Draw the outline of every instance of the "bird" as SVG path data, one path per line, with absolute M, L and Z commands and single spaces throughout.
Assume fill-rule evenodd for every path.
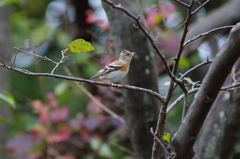
M 121 51 L 119 58 L 119 60 L 115 60 L 115 61 L 107 65 L 96 73 L 95 75 L 87 79 L 91 80 L 102 81 L 108 83 L 112 83 L 117 82 L 124 78 L 127 74 L 129 70 L 130 64 L 133 57 L 136 53 L 135 52 L 131 52 L 125 49 Z M 77 85 L 82 85 L 86 83 L 84 82 L 82 82 Z

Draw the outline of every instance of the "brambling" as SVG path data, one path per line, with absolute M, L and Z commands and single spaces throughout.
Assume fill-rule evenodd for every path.
M 119 60 L 117 60 L 113 62 L 108 65 L 107 65 L 102 69 L 97 72 L 96 75 L 95 75 L 88 79 L 91 80 L 98 80 L 109 83 L 112 82 L 117 82 L 124 78 L 127 74 L 129 70 L 129 68 L 132 58 L 135 54 L 136 53 L 125 50 L 122 50 L 119 57 Z M 86 84 L 83 82 L 81 83 L 78 84 L 81 85 Z

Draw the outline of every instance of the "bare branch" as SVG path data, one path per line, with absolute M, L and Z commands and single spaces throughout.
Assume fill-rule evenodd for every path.
M 11 68 L 13 66 L 16 60 L 17 55 L 19 51 L 19 49 L 17 49 L 16 54 L 15 52 L 13 63 L 12 61 Z M 20 46 L 21 48 L 21 45 Z
M 175 60 L 172 73 L 174 74 L 172 75 L 176 75 L 177 70 L 179 61 L 180 61 L 180 57 L 181 57 L 184 46 L 184 42 L 188 31 L 188 27 L 190 19 L 192 15 L 191 14 L 191 9 L 193 5 L 194 1 L 195 0 L 191 0 L 190 7 L 189 5 L 187 16 L 184 23 L 184 27 L 182 36 L 180 41 L 179 46 Z
M 232 28 L 234 25 L 229 25 L 231 26 L 226 26 L 215 28 L 206 32 L 193 37 L 194 38 L 190 39 L 183 44 L 184 47 L 188 44 L 199 38 L 203 36 L 205 36 L 209 34 L 219 30 Z
M 168 106 L 167 110 L 167 114 L 169 114 L 169 113 L 176 105 L 177 104 L 184 98 L 185 94 L 183 94 L 177 98 L 170 106 Z M 230 91 L 234 89 L 239 88 L 240 84 L 240 82 L 237 83 L 229 86 L 225 86 L 221 88 L 221 91 Z M 190 90 L 189 89 L 188 94 L 191 94 L 196 92 L 201 88 L 194 88 Z
M 175 0 L 176 2 L 188 8 L 191 7 L 189 5 L 179 0 Z
M 62 56 L 62 57 L 58 63 L 56 63 L 56 65 L 52 71 L 51 72 L 52 75 L 56 69 L 57 69 L 59 65 L 63 63 L 69 56 L 65 56 L 65 52 L 66 52 L 64 49 L 62 52 L 61 50 Z
M 222 91 L 227 91 L 237 88 L 239 88 L 240 84 L 240 82 L 233 84 L 230 86 L 226 86 L 221 88 Z
M 164 102 L 164 98 L 158 93 L 154 91 L 147 89 L 144 88 L 127 85 L 116 84 L 112 83 L 107 83 L 94 81 L 86 79 L 80 78 L 71 77 L 62 75 L 55 74 L 43 73 L 37 73 L 31 72 L 27 70 L 11 67 L 7 65 L 3 64 L 5 63 L 0 63 L 0 66 L 4 67 L 10 70 L 11 70 L 24 74 L 32 76 L 45 76 L 57 78 L 64 79 L 68 80 L 81 82 L 95 84 L 93 85 L 98 85 L 110 87 L 114 87 L 126 89 L 130 90 L 134 90 L 143 92 L 151 95 L 155 97 L 160 100 L 161 104 L 162 103 Z
M 184 98 L 185 94 L 183 94 L 177 98 L 170 106 L 168 106 L 167 110 L 167 114 L 169 114 L 169 113 L 176 105 L 177 104 Z M 198 88 L 194 88 L 196 89 L 189 90 L 188 93 L 189 94 L 191 94 L 196 92 L 200 89 Z
M 155 140 L 157 140 L 157 141 L 165 151 L 167 153 L 169 153 L 169 148 L 166 147 L 161 141 L 154 133 L 152 126 L 150 129 L 151 134 L 153 135 Z
M 199 10 L 207 4 L 210 0 L 205 1 L 202 5 L 201 5 L 194 11 L 191 13 L 192 15 L 199 11 Z
M 48 59 L 45 55 L 45 57 L 32 53 L 22 49 L 15 47 L 14 48 L 16 49 L 29 54 L 40 58 L 51 62 L 55 64 L 56 64 L 58 63 L 54 61 L 49 58 Z
M 185 117 L 188 111 L 189 107 L 189 102 L 188 95 L 189 93 L 188 92 L 184 92 L 184 103 L 182 117 L 182 124 L 183 122 Z
M 182 75 L 179 79 L 183 79 L 185 77 L 190 73 L 205 65 L 209 64 L 213 62 L 213 60 L 208 60 L 206 61 L 201 63 L 197 65 L 190 69 Z
M 160 113 L 156 129 L 155 133 L 157 137 L 160 137 L 160 135 L 162 131 L 165 124 L 166 114 L 167 107 L 170 100 L 172 96 L 174 90 L 174 86 L 175 84 L 173 81 L 174 78 L 171 78 L 172 81 L 170 83 L 169 90 L 166 96 L 165 104 L 164 102 L 160 110 Z M 191 0 L 190 4 L 188 8 L 188 12 L 184 24 L 183 34 L 180 41 L 179 46 L 175 60 L 172 72 L 172 73 L 175 77 L 177 70 L 178 66 L 182 52 L 184 47 L 183 46 L 188 30 L 188 27 L 191 16 L 191 11 L 194 1 L 195 0 Z M 184 84 L 183 81 L 178 79 L 176 83 L 180 86 L 183 91 L 185 95 L 185 99 L 184 108 L 183 118 L 184 118 L 189 106 L 188 105 L 188 93 L 187 89 Z M 155 139 L 154 142 L 152 150 L 152 159 L 157 159 L 157 154 L 159 147 L 159 143 L 155 142 L 157 141 Z

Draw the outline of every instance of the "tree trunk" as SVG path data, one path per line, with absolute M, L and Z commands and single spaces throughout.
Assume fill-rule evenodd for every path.
M 135 22 L 123 12 L 112 8 L 110 5 L 103 2 L 103 6 L 107 14 L 108 20 L 109 20 L 111 36 L 114 43 L 115 52 L 119 54 L 122 49 L 126 49 L 133 52 L 137 53 L 134 57 L 128 74 L 123 83 L 150 89 L 158 92 L 157 75 L 154 57 L 155 57 L 154 53 L 151 51 L 149 43 L 146 37 L 140 30 L 135 28 L 133 25 Z M 155 128 L 157 121 L 160 106 L 160 102 L 154 97 L 140 92 L 124 90 L 125 110 L 125 114 L 130 134 L 130 138 L 138 159 L 145 159 L 151 157 L 151 150 L 153 142 L 153 137 L 150 132 L 151 127 Z M 119 4 L 128 10 L 135 15 L 139 15 L 143 17 L 138 0 L 113 0 L 114 4 Z
M 0 27 L 0 59 L 4 59 L 10 52 L 10 21 L 9 23 L 10 17 L 10 7 L 8 6 L 4 7 L 1 7 L 0 10 L 0 22 L 1 20 Z M 3 123 L 0 123 L 0 157 L 1 159 L 5 159 L 7 158 L 6 154 L 5 145 L 7 138 L 8 133 L 7 132 L 7 124 Z M 8 90 L 8 74 L 10 72 L 6 69 L 2 67 L 0 69 L 0 92 L 3 92 Z M 0 117 L 7 119 L 9 116 L 9 107 L 4 104 L 1 101 L 0 104 Z M 8 64 L 8 59 L 10 58 L 5 58 L 7 59 L 3 61 L 7 64 Z
M 195 98 L 185 118 L 183 123 L 180 127 L 178 131 L 174 136 L 172 140 L 172 148 L 176 155 L 176 159 L 190 159 L 194 157 L 193 146 L 197 138 L 197 136 L 208 113 L 219 92 L 219 91 L 223 84 L 225 80 L 239 56 L 240 42 L 240 23 L 233 27 L 230 33 L 230 36 L 217 55 L 214 61 L 211 65 L 207 74 L 203 81 L 201 88 L 195 96 Z
M 197 148 L 196 155 L 196 159 L 210 159 L 214 158 L 221 159 L 229 159 L 239 138 L 240 128 L 240 119 L 239 121 L 240 113 L 240 95 L 239 97 L 240 90 L 238 89 L 230 92 L 224 92 L 220 94 L 216 100 L 205 121 L 199 141 Z M 228 81 L 226 85 L 232 84 L 232 80 L 229 76 Z M 235 68 L 239 68 L 240 62 L 238 62 L 238 66 Z
M 73 24 L 71 24 L 69 28 L 66 28 L 67 30 L 72 36 L 75 39 L 81 38 L 87 41 L 91 41 L 91 34 L 89 33 L 91 25 L 86 22 L 87 14 L 86 16 L 86 11 L 90 9 L 90 7 L 88 3 L 88 0 L 71 0 L 72 5 L 76 8 L 75 9 L 76 18 Z

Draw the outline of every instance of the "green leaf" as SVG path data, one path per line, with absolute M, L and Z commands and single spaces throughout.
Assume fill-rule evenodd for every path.
M 9 122 L 5 119 L 1 117 L 0 118 L 0 123 L 6 123 Z
M 69 44 L 66 50 L 77 53 L 89 51 L 94 50 L 94 47 L 91 45 L 92 44 L 82 39 L 78 39 L 76 40 L 75 40 Z
M 153 20 L 154 22 L 154 23 L 158 24 L 159 23 L 163 20 L 163 15 L 159 14 L 155 16 Z
M 14 99 L 12 95 L 8 93 L 0 93 L 0 101 L 12 107 L 12 108 L 16 108 L 15 100 Z
M 168 143 L 170 143 L 171 134 L 169 133 L 164 132 L 163 137 L 162 136 L 163 140 L 164 140 Z
M 189 62 L 188 58 L 184 57 L 181 57 L 179 62 L 179 66 L 182 67 L 186 68 L 189 67 Z

